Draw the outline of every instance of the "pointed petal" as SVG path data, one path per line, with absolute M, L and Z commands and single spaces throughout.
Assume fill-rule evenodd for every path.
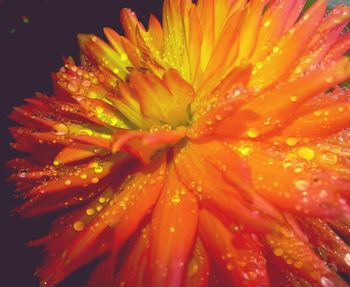
M 312 286 L 323 287 L 328 284 L 332 286 L 346 287 L 347 285 L 342 279 L 325 266 L 324 261 L 317 256 L 312 249 L 309 243 L 305 242 L 300 239 L 291 230 L 284 228 L 286 229 L 281 229 L 280 233 L 270 234 L 266 236 L 268 245 L 271 249 L 268 255 L 268 260 L 274 261 L 275 259 L 277 264 L 290 270 L 294 274 L 298 275 L 312 283 Z
M 342 187 L 343 183 L 337 179 L 333 179 L 327 172 L 313 166 L 311 161 L 314 154 L 312 147 L 302 146 L 293 151 L 286 153 L 279 153 L 271 149 L 264 145 L 260 145 L 252 142 L 248 142 L 233 146 L 235 150 L 240 151 L 250 168 L 253 189 L 264 198 L 274 205 L 285 210 L 295 213 L 301 213 L 320 217 L 329 216 L 336 216 L 348 211 L 345 203 L 341 201 L 340 191 Z
M 237 159 L 237 155 L 229 151 L 222 145 L 217 142 L 211 142 L 198 144 L 188 143 L 183 149 L 176 149 L 175 166 L 180 179 L 187 188 L 192 191 L 204 206 L 222 213 L 226 215 L 230 220 L 235 221 L 237 220 L 243 223 L 250 229 L 261 232 L 274 228 L 274 222 L 265 218 L 257 209 L 257 206 L 252 206 L 252 198 L 246 190 L 242 189 L 238 190 L 247 178 L 247 171 L 243 162 Z M 225 178 L 225 171 L 231 169 L 236 171 L 237 173 L 233 180 L 240 178 L 242 182 L 238 181 L 234 184 Z M 211 158 L 219 154 L 218 162 L 210 164 Z
M 148 211 L 153 207 L 164 184 L 165 162 L 164 157 L 159 157 L 140 172 L 135 174 L 123 185 L 123 189 L 120 193 L 116 193 L 113 198 L 109 201 L 93 219 L 85 225 L 84 220 L 80 218 L 78 226 L 74 225 L 74 228 L 79 230 L 78 234 L 71 240 L 69 245 L 65 247 L 63 254 L 55 254 L 58 256 L 47 263 L 40 272 L 40 276 L 43 280 L 48 282 L 48 286 L 52 286 L 59 282 L 72 272 L 87 262 L 93 260 L 96 256 L 101 254 L 102 250 L 113 248 L 114 255 L 116 255 L 123 244 L 136 230 Z M 112 246 L 101 245 L 98 249 L 95 245 L 100 242 L 101 238 L 107 233 L 109 234 L 109 242 L 111 242 L 110 233 L 110 228 L 114 228 L 115 234 Z M 95 247 L 96 251 L 90 249 Z
M 270 85 L 281 77 L 287 72 L 289 71 L 290 67 L 301 55 L 301 54 L 305 49 L 306 44 L 309 40 L 310 36 L 314 33 L 318 24 L 324 15 L 326 8 L 326 0 L 322 0 L 315 3 L 289 32 L 289 33 L 278 42 L 268 57 L 261 61 L 261 65 L 253 71 L 253 74 L 251 79 L 250 86 L 260 89 L 263 89 Z
M 220 280 L 227 286 L 269 286 L 265 263 L 266 261 L 262 252 L 260 244 L 254 239 L 251 234 L 241 231 L 232 232 L 217 218 L 212 214 L 205 210 L 201 210 L 200 214 L 199 229 L 200 234 L 206 248 L 218 270 Z
M 140 287 L 145 286 L 144 280 L 149 247 L 150 241 L 150 225 L 146 225 L 140 232 L 135 244 L 123 263 L 120 271 L 116 279 L 117 284 L 127 286 Z
M 150 246 L 147 265 L 147 281 L 149 286 L 182 286 L 183 277 L 186 263 L 189 258 L 196 232 L 198 212 L 197 202 L 193 195 L 181 184 L 178 178 L 173 166 L 170 166 L 166 184 L 154 210 L 152 216 Z
M 193 249 L 191 261 L 190 259 L 187 266 L 187 272 L 185 276 L 184 283 L 183 287 L 194 287 L 192 286 L 201 287 L 205 287 L 208 285 L 210 268 L 210 262 L 209 258 L 201 240 L 198 237 Z

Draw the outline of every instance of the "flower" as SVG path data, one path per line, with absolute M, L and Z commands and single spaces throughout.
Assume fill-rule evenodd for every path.
M 195 4 L 188 0 L 164 0 L 163 25 L 154 16 L 150 17 L 148 29 L 144 28 L 132 11 L 125 9 L 120 13 L 125 37 L 108 28 L 104 30 L 109 44 L 93 35 L 79 35 L 81 62 L 79 67 L 70 57 L 53 77 L 55 92 L 51 97 L 41 94 L 27 100 L 27 105 L 15 109 L 11 117 L 22 126 L 11 128 L 15 141 L 13 147 L 30 155 L 9 162 L 16 172 L 12 177 L 26 202 L 17 210 L 22 216 L 33 217 L 60 210 L 63 214 L 54 222 L 51 234 L 30 244 L 44 245 L 47 252 L 45 263 L 37 271 L 42 286 L 55 286 L 67 276 L 82 266 L 97 259 L 98 264 L 89 281 L 88 287 L 133 286 L 348 286 L 339 274 L 350 273 L 350 250 L 345 241 L 350 238 L 349 184 L 350 180 L 350 89 L 338 86 L 350 78 L 350 61 L 345 55 L 350 46 L 350 34 L 345 29 L 350 18 L 350 7 L 339 5 L 326 15 L 326 1 L 319 0 L 301 16 L 304 0 L 261 1 L 200 0 Z

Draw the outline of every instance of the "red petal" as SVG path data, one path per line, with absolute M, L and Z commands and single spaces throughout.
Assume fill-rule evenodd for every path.
M 95 253 L 91 250 L 104 234 L 108 233 L 110 237 L 110 227 L 114 228 L 115 234 L 113 245 L 113 254 L 117 255 L 119 249 L 122 245 L 135 231 L 141 221 L 149 210 L 155 203 L 162 188 L 164 183 L 165 163 L 164 157 L 160 157 L 140 172 L 135 174 L 123 187 L 122 192 L 115 194 L 114 198 L 102 209 L 100 213 L 77 234 L 65 250 L 63 254 L 57 254 L 57 257 L 47 263 L 40 272 L 39 274 L 43 281 L 48 281 L 48 286 L 52 286 L 64 278 L 73 271 L 100 254 L 101 254 L 98 248 Z M 112 273 L 109 273 L 111 279 L 112 281 Z M 113 263 L 108 265 L 113 268 Z
M 197 238 L 193 251 L 192 257 L 189 261 L 187 267 L 187 271 L 184 282 L 183 287 L 192 287 L 194 286 L 199 287 L 205 287 L 208 285 L 210 269 L 210 261 L 207 254 L 202 242 L 199 238 Z
M 282 266 L 293 273 L 311 282 L 312 286 L 319 287 L 328 286 L 323 282 L 329 282 L 329 286 L 333 286 L 345 287 L 348 286 L 344 281 L 325 266 L 324 261 L 317 256 L 313 251 L 311 246 L 297 237 L 297 235 L 287 228 L 282 228 L 279 233 L 270 234 L 266 236 L 268 245 L 270 246 L 271 250 L 267 260 L 275 261 L 277 265 Z
M 250 234 L 242 230 L 232 232 L 221 222 L 217 218 L 207 211 L 203 210 L 200 212 L 199 231 L 204 243 L 204 244 L 217 268 L 220 276 L 220 281 L 224 282 L 224 286 L 249 286 L 253 287 L 258 286 L 269 286 L 265 263 L 266 261 L 262 252 L 261 247 L 257 240 Z
M 198 211 L 197 202 L 193 196 L 180 182 L 173 166 L 170 166 L 168 173 L 167 181 L 161 196 L 156 205 L 152 215 L 150 247 L 147 264 L 147 278 L 148 286 L 156 286 L 154 287 L 166 286 L 173 287 L 182 285 L 185 267 L 190 255 L 196 232 Z

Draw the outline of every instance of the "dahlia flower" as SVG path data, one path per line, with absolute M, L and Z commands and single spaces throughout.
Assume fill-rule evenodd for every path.
M 348 286 L 343 278 L 350 270 L 350 249 L 346 242 L 350 237 L 350 90 L 339 85 L 350 78 L 350 61 L 345 55 L 350 46 L 350 34 L 346 29 L 350 16 L 350 7 L 341 4 L 326 14 L 326 0 L 319 0 L 303 14 L 304 0 L 200 0 L 195 4 L 190 0 L 164 0 L 162 25 L 154 16 L 150 16 L 148 28 L 143 26 L 132 11 L 125 9 L 121 11 L 121 22 L 125 32 L 123 37 L 108 27 L 104 30 L 108 43 L 93 35 L 78 35 L 82 58 L 79 65 L 68 57 L 63 68 L 53 75 L 54 93 L 51 97 L 41 94 L 26 100 L 26 105 L 14 109 L 11 118 L 21 125 L 11 129 L 15 142 L 12 147 L 29 155 L 9 162 L 15 171 L 12 177 L 25 202 L 17 210 L 24 217 L 36 217 L 52 212 L 61 212 L 49 235 L 30 243 L 44 246 L 47 253 L 44 264 L 37 271 L 42 286 L 55 286 L 75 270 L 93 261 L 97 263 L 87 287 L 138 286 L 171 287 L 240 286 L 316 286 L 331 287 Z

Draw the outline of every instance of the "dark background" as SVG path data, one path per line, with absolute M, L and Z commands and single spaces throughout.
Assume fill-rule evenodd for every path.
M 136 11 L 141 21 L 146 23 L 150 13 L 154 13 L 159 19 L 163 0 L 138 1 L 134 0 L 0 0 L 0 98 L 1 148 L 0 153 L 1 157 L 0 222 L 0 244 L 1 248 L 0 257 L 0 287 L 38 287 L 39 283 L 33 274 L 43 257 L 42 248 L 33 248 L 25 246 L 27 241 L 41 237 L 46 234 L 53 216 L 38 219 L 26 220 L 12 214 L 12 210 L 18 203 L 13 195 L 13 185 L 5 181 L 10 172 L 4 168 L 4 162 L 19 155 L 9 148 L 10 136 L 6 128 L 15 124 L 7 118 L 13 107 L 22 104 L 24 98 L 32 97 L 37 92 L 44 92 L 51 95 L 52 90 L 50 73 L 57 71 L 62 65 L 62 57 L 67 56 L 72 56 L 78 61 L 78 50 L 76 38 L 76 33 L 93 33 L 103 37 L 102 28 L 107 26 L 112 27 L 121 32 L 119 20 L 119 12 L 121 8 L 128 7 Z M 73 275 L 58 287 L 79 287 L 83 286 L 90 268 L 86 268 Z

